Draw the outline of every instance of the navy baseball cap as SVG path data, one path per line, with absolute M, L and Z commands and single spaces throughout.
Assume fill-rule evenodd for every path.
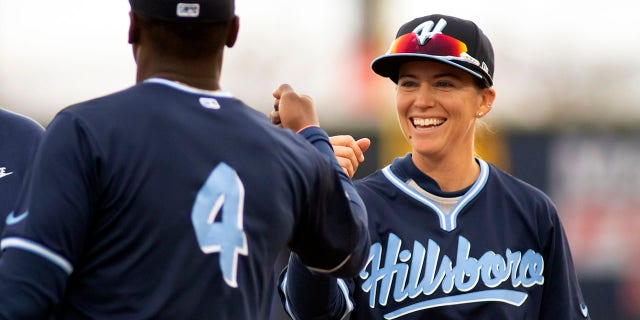
M 385 54 L 374 59 L 371 66 L 374 72 L 397 83 L 400 65 L 406 62 L 425 59 L 439 61 L 461 69 L 480 79 L 485 86 L 489 87 L 493 86 L 494 55 L 492 46 L 488 38 L 474 22 L 460 18 L 438 14 L 434 14 L 414 19 L 402 25 L 398 31 L 394 40 Z
M 235 0 L 185 0 L 181 1 L 171 0 L 129 0 L 133 12 L 137 13 L 143 16 L 161 20 L 179 22 L 179 21 L 194 22 L 223 22 L 231 20 L 235 14 Z

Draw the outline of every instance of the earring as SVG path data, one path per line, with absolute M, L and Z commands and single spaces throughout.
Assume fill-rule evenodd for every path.
M 477 117 L 481 117 L 483 114 L 483 112 L 478 112 L 477 115 Z

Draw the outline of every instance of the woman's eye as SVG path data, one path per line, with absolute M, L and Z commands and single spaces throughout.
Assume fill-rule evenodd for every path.
M 399 86 L 404 87 L 415 87 L 417 85 L 416 82 L 408 80 L 403 80 L 405 81 L 400 81 Z

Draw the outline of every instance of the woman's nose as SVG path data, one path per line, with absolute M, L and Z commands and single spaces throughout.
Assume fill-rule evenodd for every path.
M 416 92 L 416 97 L 414 103 L 417 107 L 421 107 L 425 108 L 432 107 L 434 104 L 434 95 L 432 90 L 430 86 L 424 84 L 420 86 Z

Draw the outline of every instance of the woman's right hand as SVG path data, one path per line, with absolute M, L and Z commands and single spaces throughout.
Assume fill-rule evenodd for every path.
M 330 136 L 330 142 L 334 150 L 334 153 L 340 165 L 348 176 L 352 179 L 359 166 L 359 164 L 365 160 L 364 154 L 369 148 L 372 142 L 367 138 L 362 138 L 356 141 L 351 135 L 340 135 L 336 136 Z

